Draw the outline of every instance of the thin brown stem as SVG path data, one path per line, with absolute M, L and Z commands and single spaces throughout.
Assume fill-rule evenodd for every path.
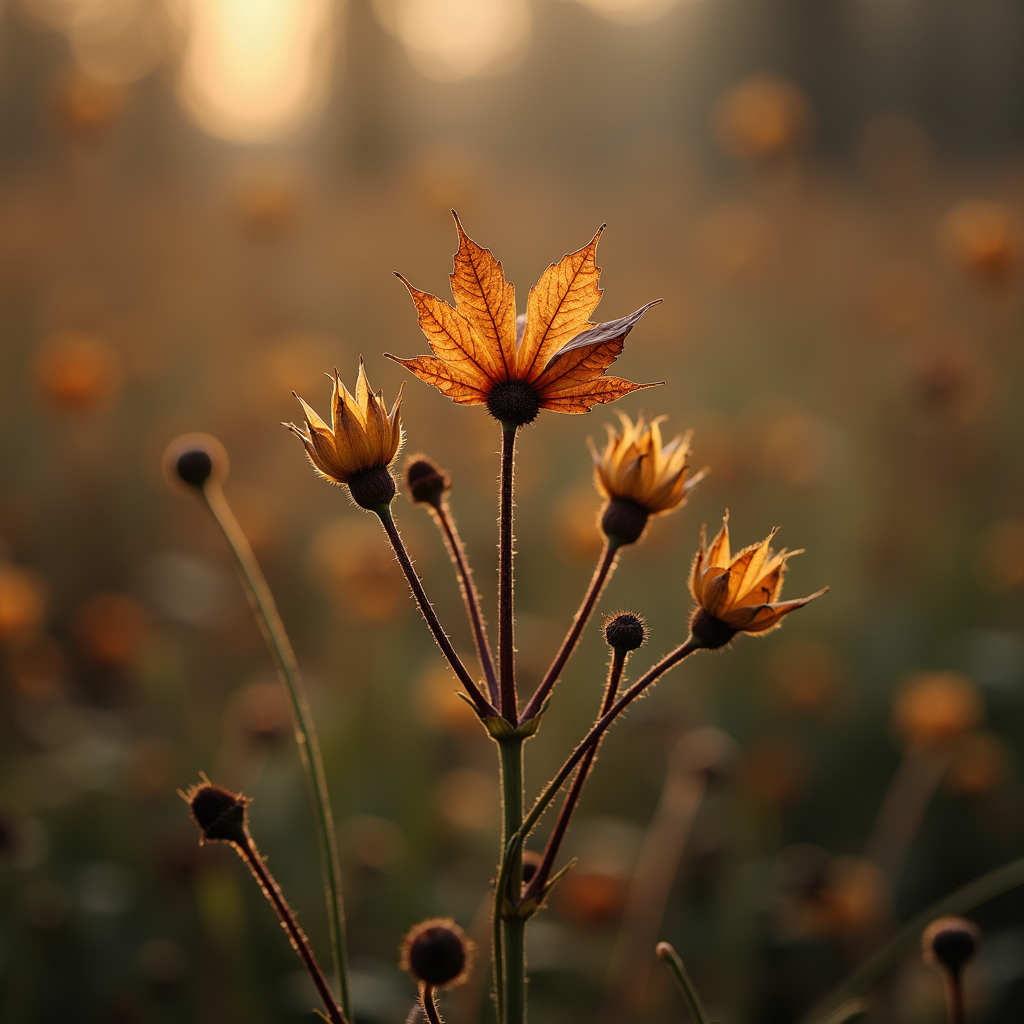
M 615 567 L 619 545 L 606 540 L 602 554 L 580 607 L 566 636 L 553 662 L 523 712 L 523 720 L 528 721 L 538 713 L 576 647 L 595 605 Z
M 598 751 L 599 742 L 587 752 L 580 764 L 569 792 L 564 801 L 557 820 L 546 845 L 542 860 L 522 897 L 522 902 L 542 896 L 575 811 Z M 626 651 L 614 650 L 601 708 L 598 719 L 607 714 L 615 700 L 627 656 Z
M 232 843 L 247 864 L 273 907 L 288 934 L 292 944 L 317 989 L 331 1024 L 347 1024 L 346 1018 L 334 997 L 304 933 L 298 923 L 292 910 L 275 880 L 267 868 L 251 837 L 246 833 L 244 842 Z
M 450 666 L 483 717 L 495 717 L 497 712 L 484 696 L 454 649 L 427 597 L 389 509 L 385 508 L 377 513 L 405 575 L 422 614 Z
M 500 701 L 496 671 L 481 610 L 479 598 L 457 526 L 443 497 L 437 504 L 431 506 L 433 516 L 441 530 L 459 579 L 460 586 L 472 630 L 478 656 L 487 684 L 491 703 L 497 707 Z
M 518 699 L 515 675 L 513 571 L 513 501 L 514 457 L 517 426 L 504 426 L 502 435 L 501 468 L 499 504 L 499 685 L 501 714 L 509 723 L 518 724 Z
M 949 1018 L 950 1024 L 966 1024 L 965 1000 L 964 996 L 963 973 L 962 969 L 954 972 L 949 970 L 943 971 L 946 975 L 946 984 Z
M 425 1014 L 430 1024 L 445 1024 L 437 1008 L 434 993 L 434 986 L 425 983 L 421 983 L 421 1000 Z
M 524 841 L 548 806 L 576 767 L 591 749 L 599 742 L 604 733 L 629 705 L 662 675 L 695 651 L 702 649 L 702 645 L 691 636 L 685 642 L 656 664 L 619 697 L 608 711 L 594 725 L 563 764 L 559 771 L 537 799 L 524 821 L 519 831 L 520 837 Z

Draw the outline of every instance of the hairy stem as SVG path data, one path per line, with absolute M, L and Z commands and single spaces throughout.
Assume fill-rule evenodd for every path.
M 249 867 L 278 916 L 303 964 L 310 976 L 322 1000 L 331 1024 L 347 1024 L 346 1017 L 334 997 L 304 933 L 276 881 L 270 873 L 250 836 L 246 833 L 244 841 L 232 843 Z
M 529 720 L 537 714 L 559 678 L 561 673 L 576 647 L 593 611 L 594 607 L 615 567 L 619 545 L 607 540 L 602 554 L 580 607 L 566 636 L 553 662 L 523 712 L 523 721 Z
M 427 597 L 388 506 L 376 511 L 379 517 L 423 616 L 437 643 L 453 671 L 483 717 L 493 717 L 498 713 L 485 698 L 453 647 Z
M 504 1013 L 501 1019 L 502 1024 L 521 1024 L 525 1019 L 525 920 L 508 912 L 517 904 L 522 885 L 522 844 L 516 844 L 510 851 L 509 840 L 521 830 L 523 811 L 523 738 L 513 737 L 499 742 L 503 812 L 502 829 L 503 861 L 499 869 L 499 876 L 504 882 L 496 891 L 495 911 L 502 923 L 503 995 Z
M 348 1018 L 352 1016 L 340 864 L 333 818 L 320 748 L 303 682 L 291 643 L 271 592 L 250 545 L 219 486 L 209 481 L 201 491 L 207 506 L 233 553 L 248 600 L 289 699 L 295 738 L 311 795 L 325 891 L 334 970 L 337 980 L 342 1009 Z
M 421 983 L 421 1000 L 425 1015 L 430 1024 L 444 1024 L 437 1008 L 434 993 L 434 986 L 425 983 Z
M 478 656 L 487 684 L 490 701 L 496 708 L 500 702 L 497 675 L 480 606 L 479 598 L 461 539 L 447 503 L 442 499 L 430 507 L 441 530 L 457 573 L 473 634 Z
M 522 902 L 542 896 L 575 811 L 600 745 L 596 743 L 582 759 L 569 792 L 564 801 L 555 825 L 546 845 L 541 863 L 522 898 Z M 598 721 L 607 714 L 615 700 L 627 656 L 626 651 L 614 650 Z
M 500 710 L 503 717 L 513 725 L 518 724 L 518 699 L 515 675 L 513 569 L 513 491 L 515 446 L 517 426 L 504 426 L 502 436 L 501 466 L 499 502 L 499 674 Z

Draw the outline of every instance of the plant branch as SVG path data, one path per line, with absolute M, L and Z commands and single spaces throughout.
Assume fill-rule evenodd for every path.
M 381 510 L 375 510 L 378 515 L 423 616 L 435 639 L 450 666 L 483 717 L 493 717 L 497 715 L 497 711 L 484 696 L 454 649 L 425 593 L 389 508 L 385 507 Z
M 436 1005 L 434 994 L 434 986 L 425 983 L 421 983 L 421 1000 L 425 1015 L 431 1024 L 444 1024 Z
M 326 1010 L 330 1024 L 347 1024 L 346 1017 L 335 999 L 304 934 L 277 883 L 267 868 L 250 836 L 246 834 L 244 841 L 232 843 L 249 867 L 276 912 L 290 939 L 293 946 L 314 983 Z
M 487 684 L 491 705 L 498 706 L 500 698 L 496 671 L 480 606 L 479 597 L 458 530 L 447 503 L 442 497 L 437 504 L 429 507 L 442 533 L 458 576 L 463 597 L 473 633 L 478 656 Z
M 576 647 L 595 605 L 615 567 L 619 545 L 610 541 L 606 541 L 602 554 L 580 607 L 566 636 L 553 662 L 524 710 L 522 718 L 526 722 L 537 714 L 559 678 L 561 673 Z
M 665 962 L 670 969 L 687 1004 L 695 1024 L 708 1024 L 708 1018 L 699 995 L 682 961 L 671 944 L 667 942 L 660 942 L 656 947 L 656 955 Z
M 518 724 L 518 699 L 515 674 L 513 568 L 513 493 L 515 442 L 518 427 L 503 425 L 502 439 L 499 503 L 499 682 L 501 715 L 512 725 Z
M 521 902 L 542 897 L 560 849 L 570 824 L 598 750 L 599 741 L 586 754 L 580 764 L 569 792 L 564 801 L 555 825 L 546 845 L 542 860 L 522 897 Z M 607 714 L 615 700 L 627 656 L 627 652 L 616 649 L 613 654 L 607 682 L 598 720 Z
M 320 748 L 307 697 L 293 648 L 269 587 L 248 541 L 218 484 L 208 480 L 201 492 L 207 506 L 234 556 L 245 593 L 289 699 L 295 738 L 311 795 L 327 905 L 333 965 L 338 982 L 341 1006 L 347 1018 L 352 1016 L 340 864 L 333 818 Z

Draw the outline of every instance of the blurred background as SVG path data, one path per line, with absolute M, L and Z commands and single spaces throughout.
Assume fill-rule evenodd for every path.
M 999 0 L 6 0 L 0 19 L 0 1012 L 4 1023 L 311 1022 L 315 996 L 262 896 L 229 849 L 202 848 L 177 792 L 201 771 L 252 796 L 252 830 L 325 961 L 327 941 L 312 825 L 283 700 L 222 543 L 197 503 L 165 486 L 160 454 L 178 433 L 204 429 L 222 438 L 233 460 L 227 493 L 263 563 L 309 679 L 340 831 L 359 1023 L 402 1021 L 415 993 L 396 965 L 398 937 L 424 915 L 451 914 L 486 946 L 486 894 L 495 862 L 498 806 L 494 750 L 460 700 L 373 522 L 315 476 L 280 422 L 298 414 L 292 388 L 325 411 L 332 366 L 352 385 L 359 355 L 390 401 L 404 372 L 381 356 L 426 351 L 397 269 L 419 286 L 446 296 L 457 207 L 470 234 L 501 258 L 521 297 L 548 263 L 584 244 L 603 221 L 604 321 L 664 297 L 633 332 L 615 372 L 667 384 L 581 418 L 545 414 L 522 437 L 518 478 L 519 659 L 525 688 L 538 681 L 575 612 L 600 547 L 586 441 L 621 411 L 668 415 L 668 435 L 693 427 L 694 464 L 713 468 L 683 511 L 661 520 L 623 561 L 599 607 L 645 613 L 654 638 L 632 661 L 636 673 L 685 637 L 688 570 L 702 521 L 713 529 L 728 506 L 737 546 L 780 526 L 779 543 L 809 549 L 792 563 L 787 595 L 833 589 L 771 636 L 688 661 L 631 711 L 607 741 L 566 850 L 580 861 L 530 928 L 531 1020 L 682 1022 L 686 1010 L 650 950 L 656 938 L 676 943 L 715 1018 L 731 1024 L 787 1024 L 914 911 L 975 875 L 1021 854 L 1024 843 L 1024 431 L 1020 219 L 1024 197 L 1024 7 Z M 494 621 L 496 427 L 480 409 L 460 409 L 413 379 L 406 388 L 407 451 L 427 451 L 454 475 L 453 505 Z M 1014 892 L 978 910 L 986 951 L 969 977 L 972 1021 L 1019 1021 L 1024 1010 L 1024 900 Z M 593 624 L 528 755 L 531 791 L 548 779 L 597 709 L 607 657 Z M 473 649 L 445 551 L 426 515 L 401 501 L 399 522 L 459 649 Z M 872 1020 L 928 1024 L 944 1019 L 941 977 L 910 956 L 873 995 Z M 483 952 L 470 984 L 442 1001 L 451 1024 L 489 1022 Z

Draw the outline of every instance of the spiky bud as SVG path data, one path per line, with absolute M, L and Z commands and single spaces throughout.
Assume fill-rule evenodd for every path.
M 451 487 L 450 478 L 446 472 L 425 455 L 416 455 L 410 457 L 406 462 L 404 471 L 406 487 L 411 501 L 438 507 L 443 496 Z
M 414 926 L 402 940 L 400 966 L 417 980 L 433 987 L 453 987 L 462 983 L 466 978 L 471 964 L 474 945 L 459 926 L 450 918 L 436 918 L 426 920 Z
M 637 614 L 630 612 L 620 612 L 606 619 L 604 627 L 604 637 L 607 644 L 617 652 L 626 653 L 636 650 L 646 642 L 648 635 L 648 628 L 643 618 Z
M 201 831 L 201 842 L 223 842 L 242 845 L 248 842 L 246 811 L 249 799 L 243 795 L 234 793 L 221 786 L 211 783 L 204 775 L 202 783 L 191 787 L 182 795 L 189 805 L 192 816 Z

